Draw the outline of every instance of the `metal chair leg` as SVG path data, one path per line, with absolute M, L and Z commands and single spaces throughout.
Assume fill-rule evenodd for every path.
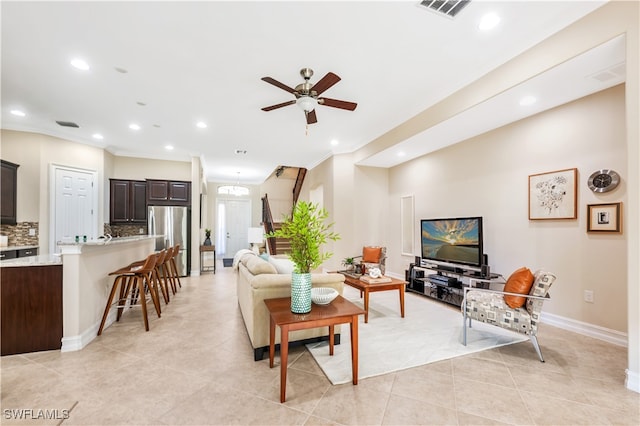
M 533 345 L 536 351 L 541 362 L 545 362 L 543 357 L 538 343 L 537 338 L 535 335 L 531 335 L 530 338 Z

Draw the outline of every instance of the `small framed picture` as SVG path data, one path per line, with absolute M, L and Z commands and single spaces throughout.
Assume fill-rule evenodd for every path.
M 610 203 L 608 204 L 593 204 L 587 205 L 587 232 L 603 232 L 620 233 L 622 232 L 621 215 L 621 203 Z
M 531 175 L 529 177 L 529 220 L 557 219 L 577 219 L 577 168 L 568 169 Z

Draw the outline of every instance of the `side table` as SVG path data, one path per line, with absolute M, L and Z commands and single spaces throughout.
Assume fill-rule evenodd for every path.
M 358 374 L 358 316 L 366 312 L 361 308 L 338 295 L 329 305 L 320 305 L 312 304 L 311 312 L 304 314 L 293 314 L 290 309 L 291 297 L 264 300 L 270 315 L 270 343 L 269 352 L 270 368 L 274 367 L 276 325 L 280 327 L 281 332 L 280 355 L 281 372 L 280 389 L 280 403 L 285 402 L 288 353 L 288 337 L 289 331 L 328 326 L 329 330 L 329 353 L 333 356 L 334 346 L 334 328 L 335 324 L 349 323 L 351 335 L 352 381 L 357 386 Z
M 216 269 L 216 254 L 215 245 L 200 245 L 200 271 L 202 272 L 214 270 L 213 271 L 215 275 Z M 213 266 L 204 266 L 204 254 L 213 252 Z

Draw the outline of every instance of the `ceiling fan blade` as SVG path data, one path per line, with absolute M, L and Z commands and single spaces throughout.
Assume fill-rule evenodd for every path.
M 357 103 L 339 100 L 328 98 L 318 98 L 318 103 L 321 105 L 337 108 L 344 109 L 352 111 L 356 109 Z
M 307 124 L 313 124 L 317 122 L 317 119 L 315 109 L 311 111 L 307 113 L 306 112 L 306 116 Z
M 264 77 L 260 80 L 262 80 L 273 85 L 293 94 L 296 94 L 296 91 L 292 88 L 270 77 Z
M 312 87 L 311 90 L 316 92 L 317 95 L 319 95 L 334 85 L 342 79 L 335 74 L 331 72 L 329 72 Z
M 264 111 L 269 111 L 286 106 L 291 105 L 296 103 L 295 99 L 290 101 L 284 102 L 282 103 L 269 106 L 261 108 Z

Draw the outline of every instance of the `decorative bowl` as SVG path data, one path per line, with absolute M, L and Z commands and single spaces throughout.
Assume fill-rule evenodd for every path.
M 332 288 L 326 287 L 311 288 L 311 298 L 313 303 L 320 305 L 324 305 L 328 304 L 334 300 L 338 295 L 338 291 Z

